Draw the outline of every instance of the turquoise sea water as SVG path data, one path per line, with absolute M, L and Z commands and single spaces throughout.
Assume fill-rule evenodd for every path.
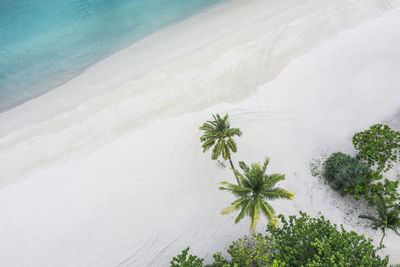
M 168 25 L 188 17 L 225 0 L 0 0 L 0 112 L 8 109 L 45 92 L 63 83 L 74 76 L 80 73 L 83 69 L 101 59 Z

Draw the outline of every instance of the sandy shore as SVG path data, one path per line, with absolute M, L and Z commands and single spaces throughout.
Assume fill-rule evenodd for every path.
M 82 75 L 50 93 L 0 115 L 0 181 L 2 188 L 0 194 L 0 236 L 6 241 L 1 246 L 0 266 L 167 266 L 169 258 L 188 245 L 198 254 L 210 260 L 213 251 L 224 249 L 233 240 L 248 232 L 248 221 L 234 226 L 232 217 L 219 215 L 219 211 L 229 203 L 231 196 L 217 190 L 217 182 L 233 178 L 230 172 L 219 168 L 201 152 L 197 127 L 214 112 L 228 112 L 232 114 L 232 124 L 243 129 L 244 135 L 239 141 L 239 153 L 236 157 L 246 161 L 261 161 L 267 155 L 271 157 L 271 171 L 288 174 L 284 185 L 296 193 L 295 202 L 279 201 L 274 203 L 280 213 L 292 214 L 301 209 L 316 216 L 320 212 L 336 223 L 344 223 L 346 227 L 377 239 L 380 238 L 356 217 L 364 210 L 355 203 L 341 198 L 309 172 L 309 161 L 325 153 L 339 150 L 351 153 L 351 135 L 373 123 L 391 120 L 399 129 L 400 85 L 400 1 L 286 1 L 236 1 L 166 29 L 94 66 Z M 384 243 L 393 263 L 400 263 L 399 238 L 390 234 Z M 69 89 L 77 91 L 83 87 L 87 90 L 62 106 Z M 391 174 L 400 176 L 398 168 Z M 77 107 L 72 107 L 84 99 Z
M 294 0 L 276 1 L 255 0 L 251 1 L 236 1 L 176 25 L 158 33 L 94 66 L 68 83 L 38 98 L 0 115 L 0 160 L 5 163 L 4 178 L 0 182 L 0 186 L 14 183 L 29 176 L 34 170 L 53 163 L 85 155 L 116 138 L 157 119 L 201 110 L 222 102 L 235 103 L 253 94 L 259 86 L 272 80 L 294 58 L 308 51 L 343 30 L 351 28 L 368 19 L 378 16 L 388 9 L 377 2 L 358 0 L 325 1 L 313 0 L 299 2 Z

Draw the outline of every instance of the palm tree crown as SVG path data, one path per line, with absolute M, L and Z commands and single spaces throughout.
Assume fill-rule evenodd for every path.
M 227 214 L 237 210 L 241 210 L 235 221 L 236 224 L 246 215 L 250 216 L 251 220 L 250 228 L 254 230 L 261 213 L 267 218 L 269 224 L 276 227 L 278 222 L 275 216 L 275 212 L 271 205 L 267 201 L 281 198 L 286 199 L 293 199 L 294 193 L 275 186 L 277 182 L 285 179 L 285 175 L 281 174 L 275 174 L 267 175 L 265 173 L 269 160 L 267 157 L 262 167 L 260 164 L 252 164 L 250 168 L 243 162 L 238 163 L 240 167 L 244 172 L 243 176 L 238 170 L 234 170 L 236 175 L 241 178 L 241 185 L 237 185 L 226 182 L 220 183 L 225 186 L 218 189 L 231 191 L 238 199 L 231 203 L 232 204 L 221 212 L 223 214 Z
M 362 218 L 367 219 L 371 221 L 371 228 L 375 230 L 380 229 L 383 233 L 380 243 L 381 246 L 387 229 L 391 229 L 393 231 L 397 234 L 400 235 L 397 229 L 400 228 L 400 207 L 397 205 L 389 205 L 385 204 L 382 198 L 378 197 L 376 200 L 377 208 L 377 213 L 378 213 L 376 217 L 368 215 L 361 215 L 358 217 Z
M 231 128 L 228 119 L 228 113 L 222 119 L 219 114 L 215 114 L 217 115 L 213 115 L 214 121 L 208 121 L 202 125 L 199 129 L 205 132 L 200 138 L 200 141 L 203 142 L 202 147 L 204 152 L 205 152 L 214 146 L 211 158 L 215 161 L 222 153 L 222 157 L 226 160 L 230 159 L 231 152 L 237 152 L 237 147 L 236 143 L 233 138 L 235 136 L 241 136 L 241 131 L 237 128 Z

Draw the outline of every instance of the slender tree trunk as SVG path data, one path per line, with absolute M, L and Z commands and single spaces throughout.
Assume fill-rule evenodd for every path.
M 380 241 L 380 246 L 382 246 L 382 243 L 385 236 L 385 229 L 383 229 L 383 233 L 382 237 Z
M 231 167 L 233 171 L 238 184 L 239 185 L 241 185 L 239 177 L 237 176 L 235 172 L 234 173 L 235 168 L 231 159 L 230 157 L 229 160 Z
M 235 170 L 235 168 L 231 159 L 230 157 L 229 160 L 229 161 L 232 169 Z

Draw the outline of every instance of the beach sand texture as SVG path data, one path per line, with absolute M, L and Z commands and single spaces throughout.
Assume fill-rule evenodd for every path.
M 347 229 L 363 233 L 379 242 L 380 235 L 369 228 L 357 215 L 365 213 L 365 208 L 347 198 L 343 199 L 309 171 L 309 162 L 328 153 L 339 151 L 352 153 L 351 136 L 377 122 L 390 122 L 399 130 L 400 92 L 400 0 L 304 1 L 269 1 L 253 0 L 232 2 L 161 31 L 97 64 L 63 86 L 0 115 L 0 212 L 0 234 L 2 238 L 0 266 L 168 266 L 169 259 L 190 244 L 193 252 L 209 261 L 214 251 L 222 251 L 235 239 L 249 233 L 247 219 L 235 226 L 232 216 L 223 216 L 219 213 L 232 199 L 228 193 L 217 191 L 218 183 L 224 180 L 235 181 L 229 169 L 222 169 L 207 155 L 201 154 L 198 126 L 214 112 L 230 112 L 232 125 L 241 128 L 244 134 L 238 141 L 239 151 L 233 158 L 250 162 L 261 161 L 267 156 L 271 157 L 270 172 L 286 173 L 287 178 L 281 185 L 297 193 L 294 201 L 276 201 L 272 204 L 280 214 L 296 214 L 300 209 L 314 215 L 323 214 L 335 223 L 343 223 Z M 392 263 L 400 263 L 400 239 L 391 232 L 386 239 L 383 253 L 390 254 Z M 64 104 L 69 92 L 81 89 L 85 92 Z M 400 177 L 400 169 L 397 165 L 390 175 Z M 262 232 L 265 225 L 261 223 L 258 229 Z

